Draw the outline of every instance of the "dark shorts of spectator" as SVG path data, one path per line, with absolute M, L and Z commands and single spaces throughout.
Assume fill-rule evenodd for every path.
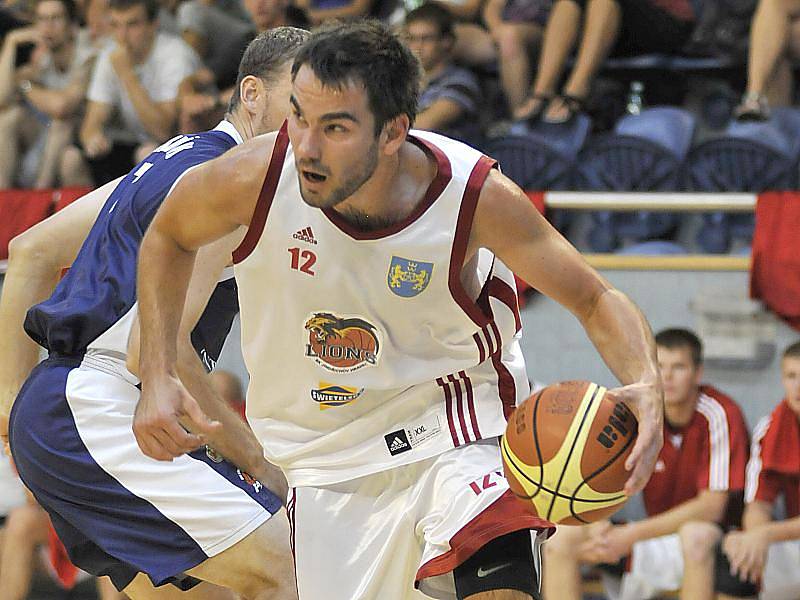
M 507 0 L 502 12 L 502 21 L 509 23 L 529 23 L 538 25 L 542 27 L 546 25 L 552 5 L 552 0 Z
M 114 141 L 110 152 L 105 155 L 93 158 L 86 158 L 95 185 L 100 186 L 111 181 L 120 176 L 126 174 L 136 165 L 135 158 L 135 153 L 140 144 L 137 143 Z
M 639 54 L 656 53 L 674 54 L 679 52 L 692 34 L 696 23 L 678 18 L 673 14 L 653 4 L 648 0 L 615 0 L 622 10 L 622 21 L 620 34 L 612 54 L 614 56 L 626 56 Z M 571 0 L 584 9 L 588 0 Z

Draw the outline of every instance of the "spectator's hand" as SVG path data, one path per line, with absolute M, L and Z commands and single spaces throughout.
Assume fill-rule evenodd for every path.
M 87 157 L 94 158 L 106 155 L 111 151 L 112 145 L 109 139 L 102 133 L 98 133 L 87 141 L 84 148 Z
M 117 44 L 115 48 L 111 53 L 109 58 L 115 72 L 119 75 L 127 71 L 133 70 L 133 60 L 126 46 Z
M 614 525 L 609 525 L 603 529 L 597 529 L 592 532 L 590 539 L 585 542 L 580 549 L 581 556 L 586 558 L 587 562 L 598 563 L 615 563 L 630 553 L 633 545 L 637 540 L 634 534 L 634 524 Z
M 765 528 L 757 527 L 749 531 L 735 531 L 728 534 L 725 538 L 723 544 L 723 550 L 728 557 L 731 568 L 731 574 L 745 580 L 756 583 L 761 579 L 766 562 L 770 542 Z
M 220 422 L 210 420 L 203 411 L 178 378 L 165 376 L 158 382 L 143 386 L 141 397 L 135 411 L 133 429 L 138 445 L 144 454 L 154 459 L 170 461 L 174 458 L 196 449 L 205 444 L 204 436 L 218 432 L 221 426 Z M 181 424 L 185 423 L 190 431 Z
M 642 383 L 636 383 L 608 391 L 615 399 L 623 401 L 631 408 L 638 420 L 638 436 L 631 453 L 625 463 L 625 468 L 632 472 L 625 485 L 624 492 L 629 497 L 641 491 L 647 483 L 652 473 L 663 443 L 663 393 L 660 387 L 654 384 Z
M 195 93 L 191 93 L 181 96 L 181 110 L 184 115 L 189 118 L 193 118 L 211 111 L 217 106 L 217 96 L 209 94 Z
M 38 29 L 34 26 L 15 29 L 11 31 L 7 34 L 6 38 L 10 44 L 18 45 L 26 43 L 39 43 L 41 39 Z

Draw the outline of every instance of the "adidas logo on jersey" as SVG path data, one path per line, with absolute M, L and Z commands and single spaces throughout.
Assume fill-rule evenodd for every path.
M 411 450 L 411 444 L 408 438 L 406 431 L 401 429 L 390 433 L 384 436 L 388 450 L 391 456 L 394 456 L 400 453 Z
M 313 232 L 310 226 L 296 232 L 292 238 L 316 245 L 318 243 L 314 236 Z

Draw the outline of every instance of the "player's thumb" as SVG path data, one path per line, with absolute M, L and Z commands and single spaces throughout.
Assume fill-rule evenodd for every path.
M 195 399 L 187 393 L 183 396 L 183 403 L 182 407 L 184 415 L 192 422 L 194 433 L 203 434 L 212 434 L 218 431 L 222 425 L 218 421 L 210 419 L 202 409 Z

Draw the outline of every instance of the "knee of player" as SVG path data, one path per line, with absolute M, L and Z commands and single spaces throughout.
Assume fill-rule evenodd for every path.
M 716 524 L 708 522 L 692 521 L 684 524 L 679 530 L 682 551 L 685 560 L 694 562 L 708 560 L 713 556 L 714 549 L 721 539 L 722 535 L 722 531 Z
M 546 558 L 554 558 L 561 561 L 568 560 L 578 561 L 577 548 L 584 542 L 587 536 L 587 532 L 584 527 L 568 526 L 559 526 L 555 534 L 544 544 L 543 549 Z
M 9 514 L 6 521 L 6 535 L 19 541 L 38 539 L 39 530 L 44 524 L 42 510 L 37 506 L 29 505 L 26 505 L 13 509 Z

